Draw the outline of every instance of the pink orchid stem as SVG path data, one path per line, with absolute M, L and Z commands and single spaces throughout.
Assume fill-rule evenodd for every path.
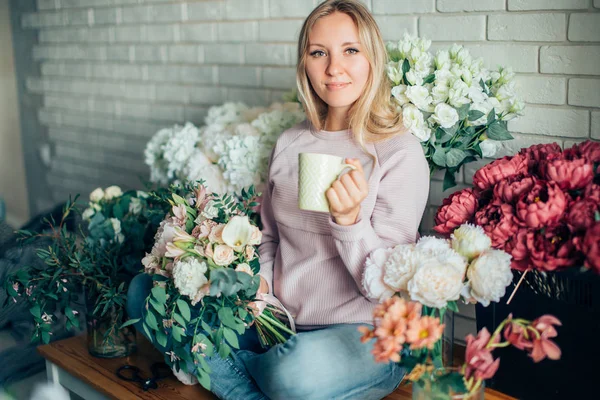
M 523 274 L 520 279 L 518 283 L 511 294 L 511 295 L 507 301 L 507 306 L 511 302 L 513 298 L 525 277 L 529 270 L 528 268 Z

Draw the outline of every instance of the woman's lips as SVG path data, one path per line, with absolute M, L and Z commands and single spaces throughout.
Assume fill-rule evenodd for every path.
M 327 89 L 331 91 L 335 91 L 343 89 L 350 85 L 350 83 L 329 83 L 325 85 Z

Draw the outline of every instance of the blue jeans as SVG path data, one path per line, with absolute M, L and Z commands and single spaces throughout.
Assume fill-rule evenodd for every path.
M 217 355 L 206 359 L 212 369 L 211 378 L 211 389 L 220 399 L 252 400 L 277 399 L 293 400 L 346 399 L 381 399 L 393 391 L 400 383 L 405 373 L 404 368 L 395 363 L 383 364 L 375 362 L 372 353 L 372 342 L 365 344 L 360 342 L 361 334 L 357 331 L 358 324 L 341 324 L 329 326 L 319 330 L 301 331 L 283 344 L 275 346 L 266 351 L 261 348 L 254 329 L 249 329 L 240 339 L 240 349 L 233 352 L 230 358 L 222 359 Z M 128 293 L 127 310 L 130 318 L 141 318 L 144 302 L 152 287 L 151 276 L 142 274 L 135 277 L 131 283 Z M 140 321 L 137 327 L 143 334 Z

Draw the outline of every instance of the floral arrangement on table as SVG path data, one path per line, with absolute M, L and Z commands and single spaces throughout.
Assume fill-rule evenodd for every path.
M 556 327 L 561 325 L 560 321 L 552 315 L 544 315 L 533 321 L 522 319 L 513 319 L 510 314 L 497 328 L 492 335 L 485 327 L 475 336 L 469 334 L 466 338 L 466 346 L 465 361 L 458 369 L 448 368 L 435 369 L 432 365 L 418 364 L 406 378 L 413 382 L 413 398 L 418 400 L 439 399 L 439 400 L 460 398 L 467 399 L 483 398 L 482 393 L 485 380 L 492 378 L 498 370 L 500 362 L 499 358 L 494 359 L 492 353 L 494 349 L 511 346 L 526 351 L 536 364 L 545 359 L 559 360 L 561 356 L 561 349 L 550 339 L 557 337 Z M 421 333 L 415 333 L 415 324 L 411 326 L 409 322 L 406 338 L 417 335 L 424 336 L 430 331 L 421 324 Z M 396 313 L 387 310 L 382 318 L 393 318 Z M 390 336 L 385 337 L 378 336 L 377 341 L 390 340 Z M 389 360 L 394 361 L 398 358 L 391 356 Z M 373 351 L 377 358 L 378 352 Z
M 151 169 L 151 181 L 160 184 L 193 182 L 199 180 L 203 180 L 208 189 L 217 193 L 238 192 L 252 185 L 260 189 L 266 179 L 268 162 L 270 154 L 279 135 L 284 131 L 305 119 L 305 115 L 297 102 L 274 103 L 267 108 L 259 107 L 249 107 L 241 103 L 231 102 L 210 108 L 205 119 L 205 125 L 199 128 L 188 122 L 184 127 L 178 125 L 158 131 L 148 143 L 145 150 L 145 162 Z
M 493 301 L 497 302 L 504 295 L 506 287 L 512 282 L 513 276 L 510 268 L 511 256 L 504 251 L 491 249 L 491 241 L 480 226 L 465 224 L 453 231 L 450 240 L 428 236 L 423 237 L 415 244 L 403 244 L 390 248 L 376 249 L 367 259 L 363 279 L 363 286 L 368 297 L 376 299 L 383 303 L 398 296 L 404 297 L 423 305 L 424 313 L 429 316 L 438 315 L 443 322 L 447 310 L 458 312 L 456 301 L 462 298 L 465 302 L 478 303 L 487 306 Z M 434 364 L 439 365 L 443 362 L 442 341 L 436 341 L 431 354 Z
M 253 186 L 237 195 L 210 193 L 200 182 L 186 185 L 180 196 L 176 193 L 167 193 L 160 199 L 171 207 L 161 223 L 151 251 L 143 258 L 146 273 L 153 276 L 154 287 L 147 299 L 142 319 L 142 326 L 146 335 L 165 349 L 166 361 L 174 370 L 183 371 L 196 377 L 205 388 L 210 389 L 210 369 L 204 358 L 215 353 L 224 358 L 229 356 L 232 348 L 239 348 L 238 335 L 242 335 L 251 324 L 255 323 L 262 345 L 267 346 L 285 342 L 293 332 L 293 321 L 289 318 L 292 329 L 278 319 L 278 315 L 284 313 L 276 307 L 266 304 L 267 300 L 256 296 L 260 281 L 258 273 L 260 267 L 256 249 L 262 238 L 261 232 L 253 221 L 257 195 Z M 135 323 L 140 320 L 129 320 L 126 325 Z
M 537 271 L 544 272 L 559 271 L 583 265 L 587 269 L 600 273 L 600 142 L 585 141 L 563 151 L 557 144 L 539 144 L 523 149 L 516 155 L 499 159 L 483 167 L 476 172 L 473 179 L 473 188 L 467 188 L 453 194 L 443 202 L 436 215 L 434 229 L 441 234 L 449 234 L 459 225 L 470 222 L 481 227 L 492 241 L 492 247 L 503 250 L 512 255 L 512 268 L 522 271 Z
M 497 71 L 490 71 L 484 68 L 482 59 L 473 59 L 466 48 L 455 44 L 447 50 L 439 50 L 434 57 L 429 50 L 432 41 L 405 34 L 403 39 L 397 42 L 387 42 L 389 61 L 386 71 L 392 85 L 392 100 L 402 113 L 405 127 L 421 140 L 431 173 L 445 169 L 444 190 L 455 185 L 454 175 L 462 165 L 475 160 L 479 157 L 493 157 L 501 145 L 499 141 L 512 139 L 506 128 L 506 122 L 522 114 L 525 103 L 515 94 L 514 74 L 510 68 L 501 68 Z
M 66 221 L 81 211 L 76 204 L 77 198 L 66 203 L 61 221 L 47 220 L 51 231 L 44 233 L 20 231 L 21 238 L 26 244 L 47 238 L 51 244 L 48 248 L 39 248 L 37 254 L 43 261 L 43 267 L 31 267 L 22 269 L 10 276 L 3 285 L 14 301 L 23 300 L 29 304 L 34 326 L 33 339 L 49 344 L 53 325 L 62 316 L 66 317 L 66 330 L 80 327 L 77 304 L 82 304 L 82 288 L 85 292 L 86 302 L 93 320 L 103 320 L 109 317 L 111 322 L 104 332 L 102 343 L 108 344 L 126 318 L 124 311 L 128 284 L 141 267 L 139 260 L 152 245 L 152 239 L 164 212 L 160 205 L 150 199 L 145 191 L 123 191 L 119 187 L 113 186 L 103 189 L 99 188 L 91 192 L 89 206 L 82 214 L 84 226 L 71 232 L 66 229 Z

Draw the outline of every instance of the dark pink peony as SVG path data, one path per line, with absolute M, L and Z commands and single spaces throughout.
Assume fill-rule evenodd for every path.
M 570 229 L 575 232 L 587 230 L 595 223 L 595 213 L 600 210 L 600 203 L 596 200 L 590 197 L 584 197 L 584 198 L 574 202 L 570 205 L 567 216 L 566 221 Z
M 537 171 L 537 167 L 540 161 L 545 160 L 549 154 L 561 154 L 562 150 L 560 146 L 556 143 L 552 143 L 550 144 L 541 144 L 533 145 L 528 148 L 522 149 L 518 154 L 528 157 L 528 163 L 529 171 L 533 172 Z
M 438 233 L 448 235 L 454 231 L 458 227 L 464 223 L 471 221 L 478 205 L 478 198 L 470 187 L 454 193 L 449 197 L 443 200 L 443 204 L 438 210 L 435 217 L 435 221 L 436 225 L 433 229 Z
M 530 231 L 525 228 L 521 228 L 509 239 L 505 245 L 504 250 L 512 256 L 511 264 L 511 268 L 522 271 L 529 269 L 531 264 L 529 256 L 529 251 L 527 245 L 527 235 Z
M 515 204 L 523 194 L 528 192 L 534 185 L 537 179 L 534 177 L 536 176 L 519 174 L 505 179 L 498 183 L 494 188 L 493 192 L 496 199 L 506 203 Z
M 538 181 L 529 192 L 518 201 L 516 207 L 516 213 L 519 219 L 527 226 L 533 228 L 540 228 L 558 223 L 562 218 L 568 203 L 569 197 L 553 182 Z
M 492 378 L 498 369 L 500 360 L 498 359 L 494 360 L 491 353 L 493 349 L 487 347 L 490 341 L 491 336 L 487 329 L 483 328 L 478 334 L 476 338 L 470 333 L 466 338 L 466 346 L 465 363 L 466 367 L 465 372 L 465 378 L 468 379 L 472 376 L 479 380 L 479 379 L 484 380 Z M 494 343 L 498 343 L 500 338 L 499 335 L 494 337 Z
M 582 246 L 582 250 L 585 256 L 585 266 L 588 268 L 593 269 L 596 273 L 600 273 L 600 221 L 597 221 L 592 227 L 588 229 L 583 240 Z
M 529 231 L 527 234 L 527 247 L 531 264 L 535 268 L 542 271 L 552 271 L 569 267 L 576 265 L 582 261 L 580 254 L 577 250 L 573 241 L 572 235 L 566 225 L 558 225 L 553 228 L 537 231 Z
M 584 192 L 584 196 L 585 198 L 589 198 L 597 202 L 598 203 L 600 203 L 600 185 L 594 183 L 590 183 L 585 189 Z
M 541 163 L 541 171 L 543 178 L 549 181 L 554 181 L 563 190 L 575 190 L 583 188 L 593 180 L 594 176 L 593 165 L 585 159 L 577 159 L 573 160 L 561 159 L 556 159 Z
M 511 157 L 505 157 L 494 161 L 479 169 L 475 174 L 473 178 L 473 184 L 476 190 L 481 191 L 485 191 L 492 188 L 499 182 L 509 177 L 527 172 L 528 162 L 527 156 L 517 155 Z
M 512 205 L 504 203 L 490 203 L 481 210 L 476 212 L 474 220 L 475 224 L 481 226 L 492 241 L 492 247 L 499 249 L 504 249 L 505 245 L 512 236 L 520 229 L 514 214 L 514 209 Z
M 573 149 L 576 150 L 579 155 L 587 160 L 592 163 L 600 163 L 600 142 L 596 142 L 589 140 L 574 146 L 573 145 Z

